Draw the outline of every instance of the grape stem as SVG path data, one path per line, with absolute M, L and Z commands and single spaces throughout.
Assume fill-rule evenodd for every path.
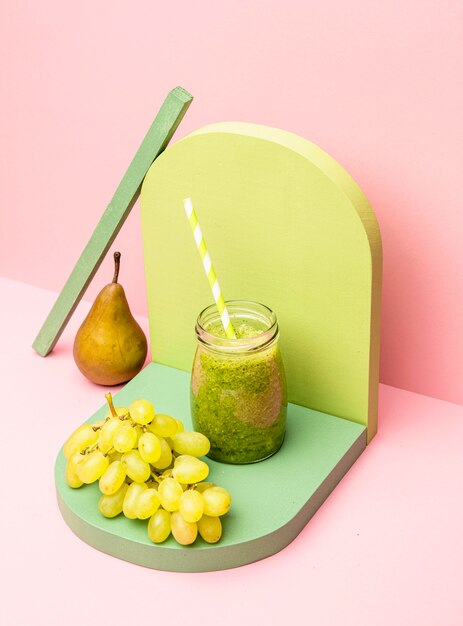
M 115 408 L 113 402 L 112 395 L 109 391 L 106 395 L 105 393 L 105 397 L 109 406 L 110 411 L 113 417 L 118 417 L 117 412 Z
M 91 446 L 88 446 L 82 450 L 81 451 L 80 453 L 83 455 L 89 454 L 98 448 L 98 442 L 97 442 Z
M 151 473 L 151 475 L 156 482 L 160 483 L 168 476 L 165 476 L 161 473 L 163 472 L 157 472 L 157 471 L 153 469 L 153 470 Z

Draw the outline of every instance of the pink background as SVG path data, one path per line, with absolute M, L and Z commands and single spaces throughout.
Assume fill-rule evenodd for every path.
M 329 0 L 322 2 L 300 1 L 180 2 L 82 0 L 78 2 L 3 0 L 0 11 L 0 48 L 3 92 L 0 125 L 2 152 L 0 172 L 0 275 L 57 291 L 61 288 L 167 92 L 178 83 L 194 94 L 195 100 L 176 137 L 213 121 L 236 120 L 256 122 L 290 130 L 314 141 L 341 162 L 365 190 L 379 218 L 384 244 L 384 277 L 381 378 L 384 383 L 463 404 L 463 337 L 461 320 L 463 300 L 462 207 L 460 183 L 463 154 L 463 64 L 463 5 L 460 0 L 403 0 L 399 3 Z M 116 242 L 124 257 L 121 278 L 135 313 L 146 314 L 138 209 L 134 210 Z M 107 259 L 86 296 L 90 301 L 113 274 Z

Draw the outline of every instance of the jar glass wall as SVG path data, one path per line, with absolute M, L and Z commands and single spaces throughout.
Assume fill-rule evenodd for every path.
M 198 318 L 196 326 L 197 347 L 193 365 L 191 384 L 191 409 L 194 428 L 207 436 L 211 443 L 210 457 L 219 461 L 231 463 L 248 463 L 262 460 L 274 454 L 282 445 L 285 432 L 287 404 L 286 383 L 283 364 L 278 345 L 278 326 L 275 314 L 267 307 L 261 304 L 245 301 L 229 301 L 227 307 L 237 338 L 233 339 L 226 338 L 216 305 L 212 305 L 202 311 Z

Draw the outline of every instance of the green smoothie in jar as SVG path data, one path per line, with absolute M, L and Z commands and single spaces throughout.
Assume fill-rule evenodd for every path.
M 261 304 L 244 301 L 231 301 L 226 304 L 236 335 L 236 339 L 226 338 L 217 308 L 213 305 L 204 310 L 197 319 L 196 334 L 198 343 L 193 366 L 191 385 L 191 409 L 194 428 L 207 436 L 211 443 L 210 457 L 218 461 L 238 464 L 260 461 L 274 454 L 282 445 L 285 433 L 287 403 L 286 384 L 283 364 L 278 345 L 278 326 L 275 314 L 267 307 Z

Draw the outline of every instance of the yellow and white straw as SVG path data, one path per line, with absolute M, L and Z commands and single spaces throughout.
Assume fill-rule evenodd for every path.
M 184 202 L 184 206 L 187 217 L 194 236 L 195 243 L 202 261 L 203 267 L 213 294 L 227 338 L 236 338 L 235 332 L 232 324 L 229 315 L 213 265 L 208 251 L 206 245 L 192 202 L 190 198 L 186 198 Z

